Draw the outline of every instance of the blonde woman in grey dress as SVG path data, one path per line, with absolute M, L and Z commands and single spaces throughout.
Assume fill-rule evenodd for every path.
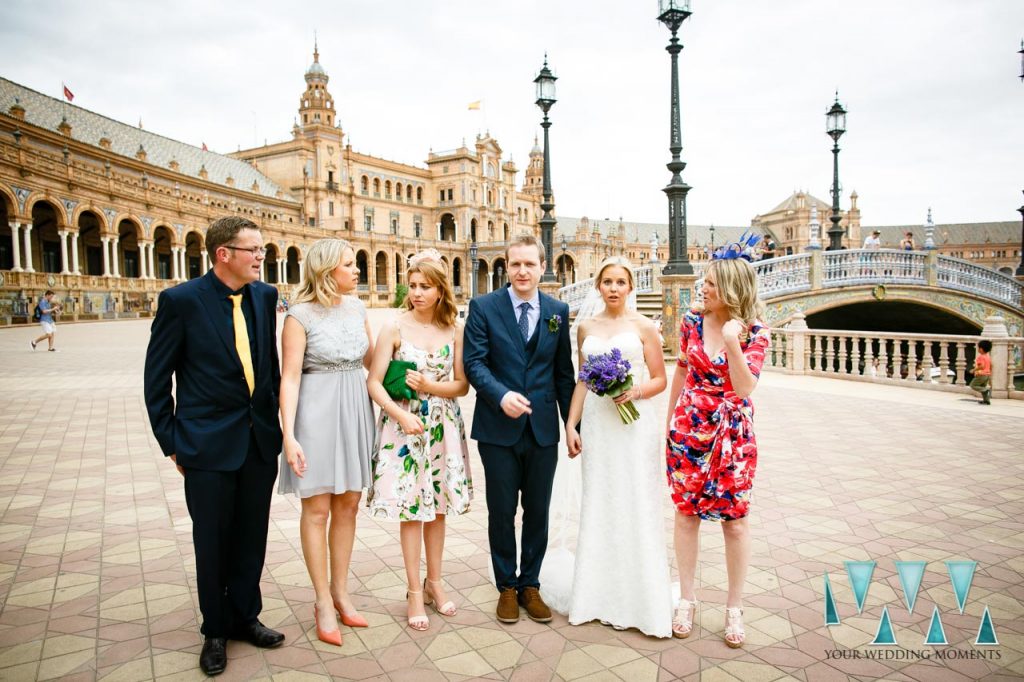
M 357 612 L 348 594 L 347 579 L 355 535 L 356 516 L 363 488 L 370 486 L 370 457 L 375 433 L 373 410 L 366 387 L 364 369 L 368 367 L 374 350 L 364 305 L 352 293 L 357 289 L 359 272 L 350 243 L 339 239 L 320 239 L 306 253 L 304 275 L 284 324 L 282 339 L 282 376 L 280 396 L 285 459 L 281 463 L 279 493 L 293 493 L 301 499 L 300 535 L 304 558 L 316 595 L 314 615 L 319 640 L 340 646 L 343 642 L 336 614 L 347 627 L 367 627 L 367 621 Z M 328 580 L 328 534 L 330 573 Z

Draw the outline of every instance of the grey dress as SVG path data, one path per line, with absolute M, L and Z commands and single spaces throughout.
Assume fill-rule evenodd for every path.
M 365 327 L 366 311 L 363 303 L 354 297 L 344 296 L 340 305 L 328 308 L 315 303 L 301 303 L 292 306 L 288 314 L 302 325 L 306 333 L 306 345 L 294 427 L 294 434 L 306 457 L 307 469 L 302 478 L 295 476 L 285 458 L 281 458 L 279 493 L 293 493 L 302 498 L 326 493 L 337 494 L 367 488 L 371 482 L 370 458 L 375 434 L 373 408 L 368 394 L 362 361 L 369 345 Z

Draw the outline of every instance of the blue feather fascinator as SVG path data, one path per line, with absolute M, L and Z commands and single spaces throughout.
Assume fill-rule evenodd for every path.
M 715 250 L 711 257 L 712 260 L 728 260 L 741 258 L 751 263 L 754 259 L 754 254 L 753 247 L 761 241 L 762 237 L 758 235 L 745 231 L 737 242 L 729 243 Z

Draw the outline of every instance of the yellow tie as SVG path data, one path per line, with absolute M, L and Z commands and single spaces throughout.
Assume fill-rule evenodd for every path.
M 235 294 L 228 297 L 233 302 L 233 323 L 236 349 L 243 368 L 250 395 L 254 393 L 254 375 L 248 331 L 242 309 L 242 294 Z

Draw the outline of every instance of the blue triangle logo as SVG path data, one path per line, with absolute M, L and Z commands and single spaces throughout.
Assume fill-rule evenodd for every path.
M 854 593 L 858 609 L 858 614 L 862 612 L 873 573 L 876 563 L 875 561 L 844 561 L 849 580 Z
M 995 632 L 988 606 L 986 605 L 974 645 L 977 646 L 993 646 L 999 644 Z
M 840 619 L 838 615 L 837 608 L 832 589 L 827 571 L 824 575 L 824 605 L 825 625 L 827 626 L 840 624 Z
M 870 644 L 874 646 L 895 646 L 897 643 L 891 621 L 887 610 L 887 606 L 884 606 L 882 614 L 874 640 Z
M 960 613 L 963 614 L 968 594 L 973 580 L 973 576 L 977 565 L 976 561 L 945 561 L 957 601 Z
M 934 646 L 944 646 L 948 644 L 937 606 L 934 606 L 925 643 L 925 645 Z
M 917 597 L 923 577 L 927 562 L 923 561 L 895 561 L 895 564 L 904 595 L 904 599 L 909 613 L 913 613 Z

